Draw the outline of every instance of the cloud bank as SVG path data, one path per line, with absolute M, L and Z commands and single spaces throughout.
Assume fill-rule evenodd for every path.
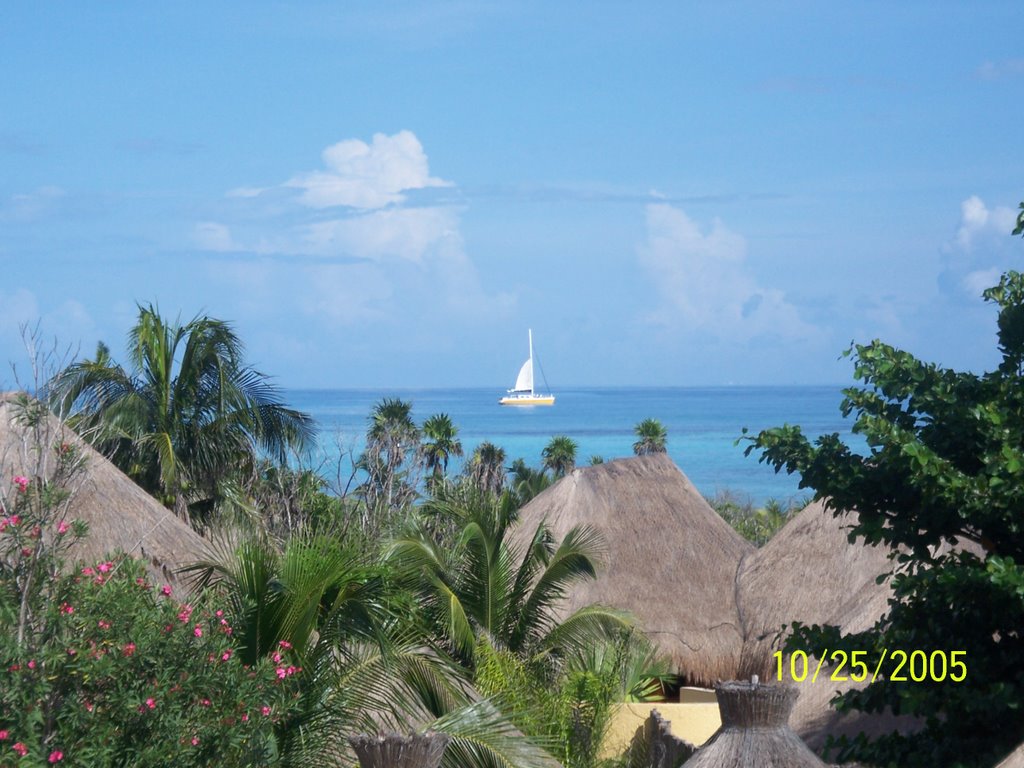
M 638 249 L 639 259 L 652 278 L 661 302 L 648 317 L 648 322 L 687 334 L 698 334 L 702 337 L 744 344 L 759 338 L 775 338 L 793 341 L 818 340 L 820 332 L 802 320 L 796 307 L 787 301 L 784 292 L 776 288 L 760 285 L 746 263 L 747 244 L 743 237 L 731 231 L 717 218 L 705 231 L 683 211 L 670 205 L 652 204 L 646 208 L 647 239 Z

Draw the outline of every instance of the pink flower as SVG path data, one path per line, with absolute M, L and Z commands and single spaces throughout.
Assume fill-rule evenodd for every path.
M 227 661 L 231 658 L 232 653 L 231 649 L 227 649 L 223 654 L 222 653 L 221 660 L 226 662 Z
M 108 561 L 98 565 L 97 568 L 101 573 L 106 573 L 110 571 L 114 566 L 113 562 Z
M 164 585 L 161 589 L 161 593 L 165 596 L 170 596 L 172 592 L 172 589 L 170 585 Z
M 208 699 L 205 698 L 200 701 L 201 706 L 206 707 L 210 707 L 212 702 Z
M 191 744 L 196 747 L 199 743 L 199 739 L 197 736 L 193 736 L 191 740 Z
M 29 480 L 26 476 L 14 476 L 13 480 L 14 484 L 18 486 L 20 493 L 25 493 L 29 484 Z
M 61 761 L 64 755 L 60 750 L 54 750 L 49 754 L 48 762 L 52 764 Z
M 223 616 L 223 611 L 219 609 L 215 612 L 215 616 L 219 618 Z
M 269 716 L 271 713 L 271 708 L 268 706 L 264 705 L 261 710 L 261 711 L 264 716 Z
M 21 756 L 23 757 L 27 754 L 28 750 L 25 744 L 21 742 L 16 742 L 12 747 L 13 750 Z
M 21 552 L 22 556 L 26 557 L 30 557 L 32 555 L 32 551 L 31 549 L 26 547 L 27 548 L 22 548 Z
M 93 712 L 95 708 L 94 704 L 88 701 L 87 701 L 83 703 L 85 708 L 89 713 Z
M 136 649 L 136 645 L 132 642 L 128 642 L 123 648 L 122 652 L 123 656 L 128 657 L 132 656 Z
M 8 517 L 8 523 L 12 526 L 17 526 L 20 521 L 20 516 L 16 514 Z
M 27 662 L 27 667 L 30 669 L 34 669 L 36 668 L 36 664 L 35 660 L 29 660 L 28 664 Z
M 104 620 L 98 620 L 98 626 L 100 629 L 107 630 L 111 627 L 110 623 Z
M 66 521 L 61 520 L 57 527 L 57 531 L 58 535 L 66 533 L 70 528 Z
M 241 717 L 241 721 L 244 722 L 248 722 L 249 718 L 248 714 L 247 713 L 243 713 Z M 2 732 L 5 733 L 7 732 Z
M 70 648 L 68 649 L 67 650 L 67 655 L 71 657 L 75 656 L 77 652 L 74 648 Z
M 0 730 L 0 741 L 4 741 L 8 739 L 10 733 L 6 730 Z
M 275 652 L 272 656 L 272 659 L 274 663 L 279 663 L 282 661 L 282 657 L 280 653 Z
M 292 648 L 294 646 L 287 641 L 283 640 L 279 642 L 279 645 L 282 649 L 287 650 Z
M 67 614 L 71 614 L 75 611 L 73 607 L 65 602 L 60 607 L 61 612 Z
M 145 704 L 150 710 L 155 709 L 156 703 L 154 698 L 151 697 L 146 699 Z
M 92 576 L 96 573 L 92 567 L 86 567 L 82 569 L 81 573 L 86 576 Z
M 186 604 L 178 614 L 178 618 L 182 623 L 186 623 L 189 621 L 191 614 L 193 610 L 192 607 Z
M 287 671 L 283 668 L 279 667 L 275 670 L 278 678 L 283 680 L 287 675 Z
M 193 635 L 198 638 L 203 634 L 201 625 L 196 624 L 194 628 Z

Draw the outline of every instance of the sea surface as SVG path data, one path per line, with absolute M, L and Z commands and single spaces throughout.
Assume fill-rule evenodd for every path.
M 368 417 L 374 405 L 386 396 L 411 401 L 417 423 L 436 413 L 447 413 L 456 425 L 467 457 L 480 442 L 490 441 L 505 449 L 509 464 L 517 458 L 539 467 L 543 447 L 554 435 L 568 435 L 578 443 L 577 464 L 588 464 L 595 454 L 607 460 L 632 455 L 635 424 L 648 417 L 660 420 L 668 430 L 668 454 L 706 497 L 726 492 L 759 506 L 769 499 L 785 502 L 809 496 L 811 491 L 798 488 L 798 479 L 758 462 L 757 455 L 744 456 L 745 441 L 737 442 L 745 426 L 751 433 L 788 423 L 800 425 L 809 437 L 834 432 L 849 437 L 851 422 L 840 414 L 841 386 L 796 386 L 786 387 L 632 388 L 583 388 L 559 390 L 553 407 L 502 407 L 497 402 L 503 391 L 497 388 L 427 389 L 288 390 L 285 397 L 291 406 L 311 414 L 319 425 L 318 451 L 312 462 L 334 483 L 343 486 L 352 474 L 352 459 L 363 449 Z M 463 460 L 454 459 L 448 472 L 458 472 Z

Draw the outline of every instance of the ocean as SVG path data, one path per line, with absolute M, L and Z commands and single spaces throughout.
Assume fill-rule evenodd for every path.
M 487 440 L 504 448 L 509 463 L 520 457 L 532 466 L 540 466 L 542 449 L 554 435 L 567 435 L 578 443 L 577 464 L 589 464 L 591 455 L 608 460 L 632 455 L 634 425 L 646 418 L 656 418 L 668 428 L 668 454 L 706 497 L 726 491 L 760 506 L 770 498 L 784 503 L 810 495 L 811 491 L 798 489 L 798 479 L 758 462 L 756 455 L 744 456 L 745 442 L 736 443 L 744 426 L 751 432 L 788 423 L 801 425 L 805 433 L 813 437 L 834 431 L 849 437 L 851 421 L 843 419 L 838 407 L 842 398 L 840 386 L 794 386 L 790 387 L 623 388 L 581 388 L 559 390 L 553 407 L 502 407 L 496 401 L 505 392 L 497 388 L 428 389 L 288 390 L 284 396 L 289 405 L 311 414 L 319 426 L 318 455 L 313 459 L 324 475 L 346 479 L 351 471 L 351 457 L 362 450 L 368 417 L 374 405 L 386 396 L 411 401 L 417 423 L 436 413 L 447 413 L 456 424 L 467 458 L 478 444 Z M 454 459 L 448 472 L 459 471 L 462 461 Z

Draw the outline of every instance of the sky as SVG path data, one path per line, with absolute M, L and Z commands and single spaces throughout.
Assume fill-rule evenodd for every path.
M 849 344 L 880 338 L 923 358 L 960 369 L 985 370 L 996 364 L 994 311 L 979 296 L 1006 269 L 1021 267 L 1024 241 L 1010 236 L 1024 189 L 1019 135 L 1024 111 L 1024 51 L 1019 38 L 1020 6 L 1013 2 L 461 2 L 228 2 L 211 3 L 7 3 L 0 16 L 0 358 L 26 370 L 22 326 L 37 327 L 41 345 L 89 358 L 102 339 L 119 359 L 140 305 L 154 304 L 169 319 L 205 315 L 229 321 L 246 345 L 249 361 L 285 388 L 512 386 L 525 355 L 529 327 L 550 389 L 572 386 L 826 384 L 850 382 Z M 25 376 L 3 367 L 0 389 Z

